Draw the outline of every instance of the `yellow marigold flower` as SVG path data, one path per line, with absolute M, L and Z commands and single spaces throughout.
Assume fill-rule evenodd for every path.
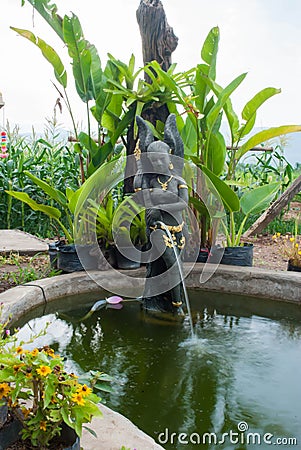
M 279 233 L 278 231 L 276 234 L 277 237 L 280 237 L 281 235 L 280 231 Z
M 35 349 L 31 351 L 31 355 L 34 356 L 34 357 L 38 355 L 39 351 L 36 347 Z
M 293 237 L 291 237 L 290 240 L 290 242 L 294 242 L 295 238 Z
M 275 240 L 277 236 L 276 235 L 275 233 L 272 237 L 273 240 Z
M 2 398 L 7 396 L 11 390 L 11 389 L 7 383 L 1 383 L 0 386 L 0 399 L 2 399 Z
M 299 246 L 299 244 L 297 243 L 295 243 L 295 248 L 298 248 Z
M 46 421 L 40 421 L 40 430 L 42 430 L 46 432 L 46 425 L 47 425 Z
M 85 383 L 84 385 L 80 385 L 77 387 L 77 391 L 76 392 L 80 394 L 84 397 L 89 395 L 92 391 L 93 390 L 86 385 Z
M 298 251 L 298 254 L 301 255 L 301 251 Z
M 37 373 L 42 376 L 46 377 L 47 375 L 51 373 L 51 370 L 49 366 L 41 366 L 37 369 Z
M 19 364 L 15 365 L 14 364 L 13 369 L 15 373 L 19 371 L 21 368 L 25 366 L 25 364 L 23 363 Z
M 83 406 L 85 403 L 85 399 L 84 401 L 83 396 L 81 393 L 77 393 L 72 395 L 71 400 L 81 406 Z
M 55 354 L 53 349 L 49 348 L 49 350 L 48 348 L 46 352 L 47 354 L 47 355 L 53 358 L 55 357 Z
M 16 353 L 19 354 L 20 354 L 24 353 L 23 348 L 19 346 L 16 348 Z

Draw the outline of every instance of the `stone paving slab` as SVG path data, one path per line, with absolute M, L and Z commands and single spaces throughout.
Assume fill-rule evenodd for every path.
M 40 252 L 48 252 L 48 247 L 47 243 L 40 239 L 28 233 L 18 230 L 5 230 L 1 229 L 0 232 L 0 254 L 8 254 L 11 252 L 19 253 L 21 255 L 34 255 Z

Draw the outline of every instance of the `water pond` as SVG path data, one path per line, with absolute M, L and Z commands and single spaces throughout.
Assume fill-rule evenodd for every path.
M 189 320 L 176 320 L 144 313 L 137 302 L 125 303 L 122 309 L 105 309 L 96 312 L 87 320 L 80 320 L 95 301 L 103 297 L 104 293 L 65 298 L 30 312 L 18 324 L 21 328 L 21 335 L 25 338 L 43 328 L 46 322 L 51 322 L 46 336 L 39 338 L 39 345 L 49 344 L 67 358 L 68 369 L 80 373 L 92 369 L 98 369 L 116 377 L 115 391 L 104 396 L 107 406 L 123 414 L 167 449 L 268 449 L 280 443 L 287 448 L 301 448 L 301 307 L 293 305 L 243 297 L 197 291 L 189 291 L 193 317 L 195 338 L 191 340 Z

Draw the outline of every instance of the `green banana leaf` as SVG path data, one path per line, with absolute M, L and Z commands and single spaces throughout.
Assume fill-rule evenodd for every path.
M 43 55 L 52 66 L 54 70 L 55 76 L 59 83 L 65 88 L 67 87 L 67 73 L 63 64 L 60 58 L 54 49 L 43 40 L 41 38 L 37 37 L 30 31 L 13 27 L 9 27 L 15 31 L 21 36 L 27 39 L 38 47 L 41 51 Z
M 87 102 L 93 98 L 93 96 L 90 75 L 92 60 L 91 52 L 89 48 L 89 43 L 84 38 L 83 32 L 78 17 L 72 13 L 72 17 L 65 16 L 63 20 L 63 26 L 64 40 L 67 46 L 69 55 L 72 59 L 72 67 L 77 91 L 82 101 Z
M 281 92 L 281 89 L 271 88 L 273 87 L 269 87 L 264 89 L 259 92 L 248 102 L 247 102 L 242 111 L 242 119 L 246 121 L 246 122 L 242 127 L 239 134 L 240 139 L 249 133 L 253 128 L 255 123 L 257 111 L 262 104 L 270 98 L 275 95 Z
M 209 179 L 212 183 L 214 187 L 219 195 L 225 207 L 231 212 L 238 211 L 240 208 L 240 204 L 238 196 L 235 193 L 227 184 L 212 172 L 206 167 L 199 162 L 198 158 L 191 157 L 192 161 L 196 164 Z M 208 187 L 210 190 L 210 182 Z
M 215 175 L 219 176 L 223 172 L 225 164 L 226 156 L 226 144 L 223 135 L 218 131 L 211 134 L 210 139 L 208 146 L 207 161 L 207 166 Z
M 284 126 L 274 127 L 258 132 L 247 140 L 238 150 L 236 156 L 237 161 L 246 153 L 251 149 L 256 146 L 270 139 L 283 135 L 290 133 L 299 132 L 301 131 L 301 125 L 282 125 Z
M 56 13 L 58 7 L 53 3 L 49 3 L 53 0 L 27 0 L 41 15 L 63 41 L 64 41 L 63 36 L 62 22 L 62 18 Z M 24 0 L 21 1 L 24 2 Z
M 267 208 L 275 196 L 275 195 L 281 186 L 281 182 L 275 182 L 267 185 L 260 186 L 252 190 L 246 192 L 240 199 L 240 203 L 242 211 L 246 216 L 253 214 L 259 213 Z

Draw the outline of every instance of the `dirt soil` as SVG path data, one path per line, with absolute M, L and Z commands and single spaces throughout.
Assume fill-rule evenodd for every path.
M 31 256 L 26 256 L 12 255 L 5 257 L 0 255 L 0 293 L 19 284 L 25 283 L 36 279 L 46 277 L 51 270 L 48 255 L 41 254 L 33 257 Z

